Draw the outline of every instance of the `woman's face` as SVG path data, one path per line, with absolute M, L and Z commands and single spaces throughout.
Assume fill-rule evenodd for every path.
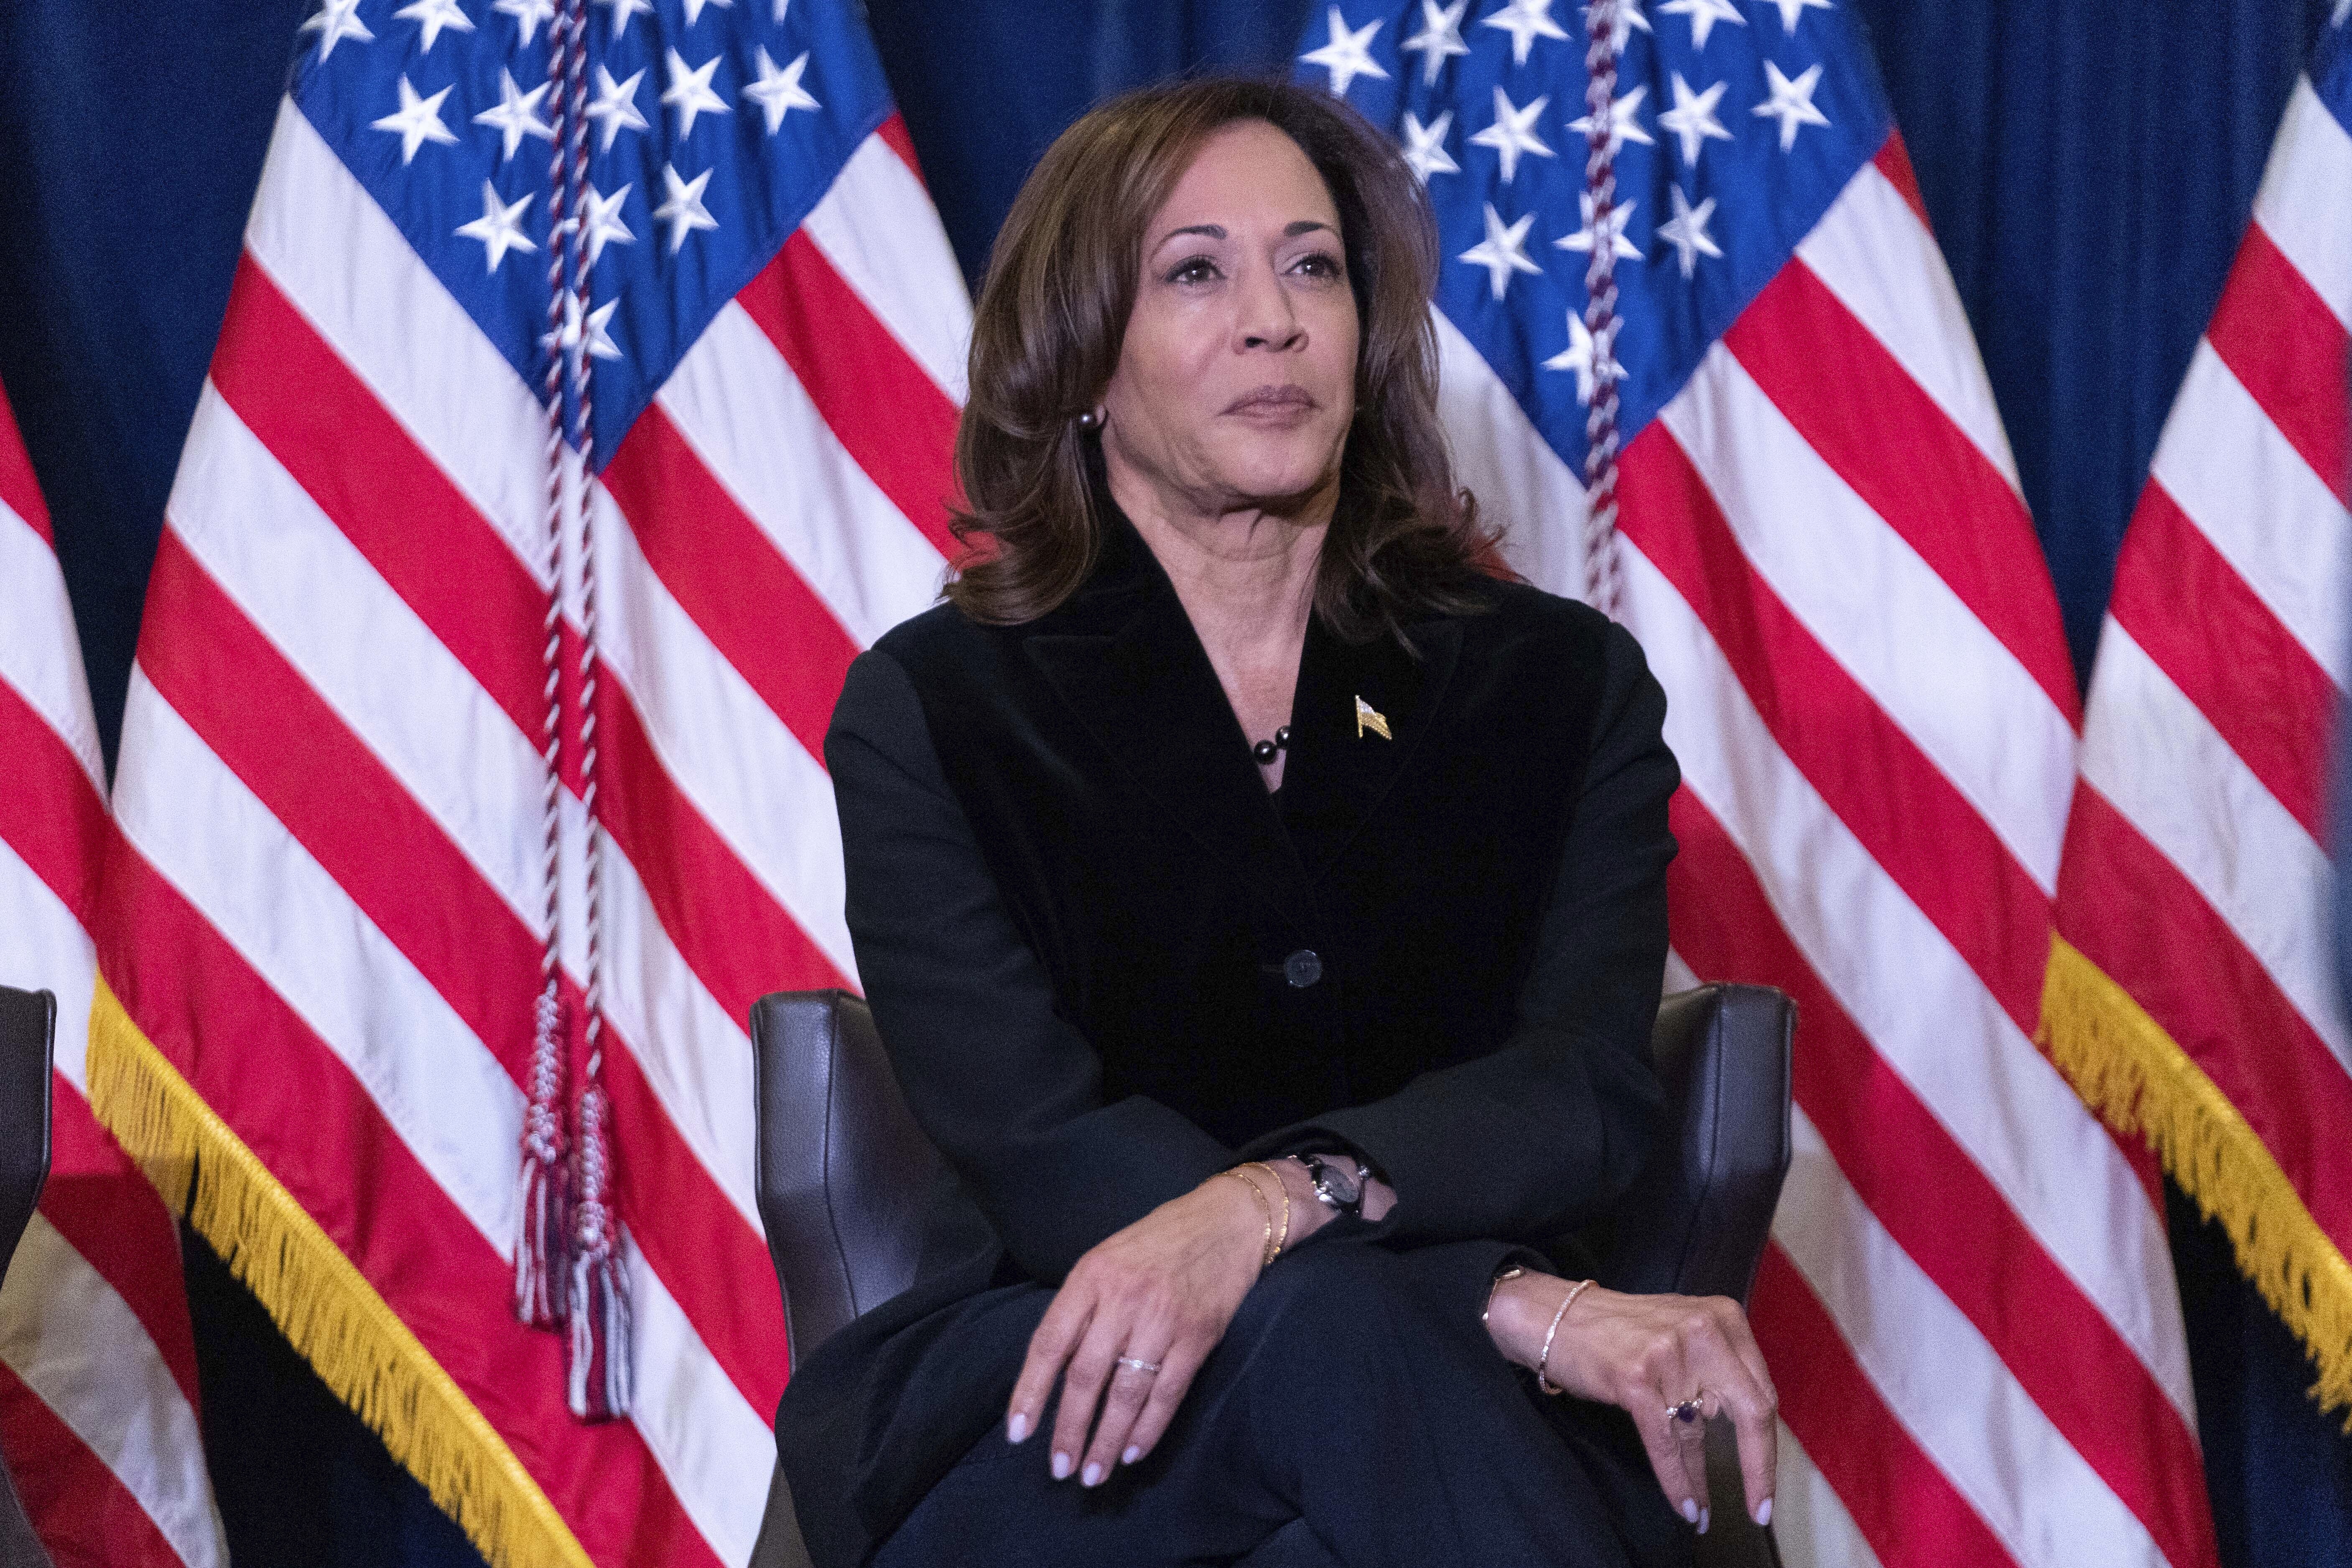
M 1158 491 L 1163 507 L 1209 516 L 1257 506 L 1290 510 L 1337 479 L 1341 451 L 1352 417 L 1359 325 L 1335 205 L 1318 173 L 1289 136 L 1263 121 L 1228 124 L 1208 137 L 1145 232 L 1139 285 L 1119 361 L 1103 396 L 1106 456 Z

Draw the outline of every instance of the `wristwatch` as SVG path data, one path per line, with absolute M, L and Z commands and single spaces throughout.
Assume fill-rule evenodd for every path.
M 1362 1211 L 1365 1183 L 1360 1168 L 1352 1161 L 1342 1163 L 1328 1160 L 1318 1153 L 1308 1152 L 1297 1156 L 1305 1167 L 1319 1201 L 1340 1215 L 1359 1218 Z

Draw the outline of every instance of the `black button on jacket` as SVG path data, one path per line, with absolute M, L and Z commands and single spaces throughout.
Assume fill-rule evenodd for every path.
M 1483 586 L 1486 612 L 1415 624 L 1411 653 L 1389 640 L 1351 647 L 1313 623 L 1301 658 L 1283 788 L 1272 796 L 1170 581 L 1129 524 L 1115 518 L 1097 572 L 1063 607 L 1020 627 L 982 627 L 945 605 L 899 626 L 854 664 L 825 744 L 845 837 L 848 922 L 863 984 L 910 1107 L 953 1172 L 935 1195 L 917 1284 L 805 1356 L 779 1408 L 778 1440 L 804 1535 L 820 1568 L 856 1564 L 1004 1410 L 1033 1317 L 1008 1327 L 989 1305 L 1024 1279 L 1055 1285 L 1088 1247 L 1240 1159 L 1318 1142 L 1360 1150 L 1398 1191 L 1386 1246 L 1477 1238 L 1548 1248 L 1601 1215 L 1634 1176 L 1655 1133 L 1661 1096 L 1647 1058 L 1666 943 L 1667 804 L 1678 773 L 1662 736 L 1665 700 L 1631 637 L 1589 608 L 1517 584 Z M 1385 718 L 1390 739 L 1358 725 L 1359 699 Z

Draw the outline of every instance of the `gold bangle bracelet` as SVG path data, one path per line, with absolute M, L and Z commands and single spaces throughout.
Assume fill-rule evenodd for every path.
M 1578 1297 L 1592 1285 L 1593 1281 L 1588 1278 L 1572 1285 L 1555 1314 L 1547 1331 L 1537 1366 L 1539 1391 L 1548 1395 L 1556 1395 L 1564 1392 L 1563 1388 L 1552 1384 L 1548 1377 L 1548 1359 L 1559 1325 Z
M 1251 1191 L 1260 1205 L 1264 1215 L 1265 1236 L 1261 1264 L 1262 1269 L 1272 1263 L 1275 1256 L 1275 1234 L 1271 1205 L 1259 1185 L 1235 1170 L 1224 1170 L 1216 1174 L 1236 1180 Z
M 1282 1221 L 1280 1233 L 1269 1259 L 1279 1257 L 1286 1247 L 1288 1232 L 1290 1226 L 1290 1205 L 1286 1188 L 1283 1184 L 1280 1174 L 1266 1162 L 1248 1162 L 1242 1169 L 1254 1168 L 1264 1171 L 1269 1179 L 1274 1182 L 1276 1191 L 1282 1198 Z
M 1527 1271 L 1523 1266 L 1514 1265 L 1494 1277 L 1490 1283 L 1489 1292 L 1481 1314 L 1482 1324 L 1488 1324 L 1495 1296 L 1501 1284 L 1510 1279 L 1523 1276 Z

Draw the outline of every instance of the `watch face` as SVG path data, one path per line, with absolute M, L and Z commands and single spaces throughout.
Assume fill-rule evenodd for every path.
M 1357 1174 L 1345 1164 L 1318 1157 L 1311 1161 L 1311 1170 L 1318 1184 L 1343 1206 L 1353 1205 L 1360 1200 L 1361 1184 Z

